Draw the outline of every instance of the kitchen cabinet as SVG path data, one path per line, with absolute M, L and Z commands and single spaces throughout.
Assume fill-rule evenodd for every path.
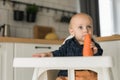
M 112 56 L 114 65 L 112 69 L 113 74 L 112 72 L 114 79 L 115 80 L 119 80 L 120 78 L 119 74 L 120 70 L 120 62 L 119 64 L 120 60 L 120 57 L 119 59 L 120 53 L 120 40 L 116 41 L 108 41 L 100 42 L 100 44 L 103 49 L 103 56 Z
M 120 40 L 117 45 L 118 45 L 118 50 L 119 48 L 118 53 L 119 55 L 117 56 L 118 58 L 117 65 L 118 63 L 118 70 L 119 72 L 117 73 L 119 74 L 120 70 Z M 119 76 L 118 80 L 119 78 L 120 80 L 120 76 L 118 75 Z
M 20 69 L 21 68 L 13 68 L 13 59 L 16 57 L 32 57 L 32 54 L 42 52 L 47 52 L 58 49 L 60 45 L 58 44 L 36 44 L 32 43 L 34 44 L 26 43 L 0 43 L 0 80 L 31 80 L 32 78 L 33 73 L 33 69 L 32 68 L 28 69 L 24 68 Z M 47 72 L 45 73 L 43 74 L 47 74 Z M 48 72 L 49 74 L 50 72 L 50 71 Z M 54 73 L 55 72 L 51 71 L 52 72 Z
M 13 59 L 13 45 L 14 47 L 13 43 L 0 43 L 0 80 L 13 80 L 13 65 L 12 67 Z
M 2 64 L 1 66 L 2 62 L 2 47 L 1 49 L 2 44 L 0 44 L 0 80 L 2 80 Z
M 14 49 L 14 57 L 30 57 L 33 55 L 31 54 L 43 52 L 48 52 L 58 49 L 58 47 L 61 45 L 47 44 L 32 44 L 28 43 L 30 44 L 25 43 L 27 44 L 21 43 L 16 43 Z M 32 79 L 33 71 L 35 69 L 29 68 L 31 69 L 26 68 L 28 69 L 24 68 L 20 68 L 22 69 L 16 68 L 18 69 L 14 69 L 14 80 L 31 80 Z M 44 73 L 45 74 L 50 73 L 51 72 L 55 74 L 53 71 L 49 71 Z M 44 76 L 44 79 L 41 80 L 46 80 Z

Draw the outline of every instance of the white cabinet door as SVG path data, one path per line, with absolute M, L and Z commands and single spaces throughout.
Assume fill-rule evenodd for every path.
M 13 65 L 12 67 L 13 61 L 13 45 L 14 47 L 13 43 L 0 43 L 0 80 L 13 80 Z
M 3 54 L 2 48 L 2 44 L 0 42 L 0 80 L 2 80 L 2 52 Z
M 119 75 L 119 66 L 120 58 L 119 60 L 120 46 L 119 42 L 120 44 L 120 42 L 116 41 L 108 41 L 106 42 L 100 42 L 100 44 L 103 49 L 103 56 L 112 56 L 114 65 L 112 69 L 114 80 L 119 80 L 119 77 L 118 79 Z
M 119 75 L 120 70 L 120 42 L 119 40 L 117 44 L 118 48 L 118 53 L 117 51 L 118 55 L 118 62 L 117 60 L 118 68 L 118 72 Z M 118 77 L 119 80 L 120 78 L 120 76 L 118 75 L 119 79 Z
M 60 45 L 48 44 L 32 44 L 28 43 L 30 44 L 24 43 L 26 44 L 22 43 L 15 43 L 15 52 L 14 57 L 32 57 L 32 54 L 36 53 L 47 52 L 58 49 Z
M 58 49 L 60 45 L 48 44 L 30 44 L 24 43 L 26 44 L 20 43 L 15 43 L 15 50 L 14 48 L 15 52 L 14 57 L 32 57 L 32 54 L 37 53 L 43 52 L 47 52 L 52 51 Z M 15 69 L 14 70 L 14 80 L 31 80 L 32 78 L 33 73 L 33 69 L 29 68 L 31 69 L 26 68 L 28 69 L 24 68 L 18 69 L 19 68 Z

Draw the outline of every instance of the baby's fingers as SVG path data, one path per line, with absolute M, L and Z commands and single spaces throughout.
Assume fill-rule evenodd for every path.
M 43 57 L 43 54 L 37 53 L 38 54 L 33 54 L 32 57 Z
M 93 42 L 90 44 L 91 48 L 95 47 L 95 44 Z
M 96 54 L 98 52 L 98 48 L 96 47 L 91 48 L 93 49 L 94 54 Z
M 92 49 L 94 54 L 96 54 L 98 50 L 98 49 L 92 41 L 91 46 Z

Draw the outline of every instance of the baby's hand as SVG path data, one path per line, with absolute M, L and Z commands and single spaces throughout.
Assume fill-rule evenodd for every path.
M 32 57 L 52 57 L 52 53 L 50 52 L 46 53 L 37 53 L 32 55 Z
M 45 57 L 46 56 L 45 53 L 35 53 L 37 54 L 33 54 L 32 57 Z
M 98 48 L 96 47 L 94 42 L 92 42 L 91 47 L 93 51 L 94 55 L 95 54 L 98 52 Z

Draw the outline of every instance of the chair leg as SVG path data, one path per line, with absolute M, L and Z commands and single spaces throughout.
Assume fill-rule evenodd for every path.
M 104 80 L 112 80 L 111 77 L 109 68 L 104 68 L 103 71 Z
M 41 79 L 41 80 L 47 80 L 47 72 L 46 73 L 43 72 L 47 71 L 47 69 L 43 69 L 43 68 L 41 69 L 41 68 L 35 68 L 33 74 L 32 80 L 40 80 Z M 39 79 L 40 76 L 41 76 L 41 74 L 43 74 L 43 76 L 42 76 L 43 78 L 41 78 Z M 44 73 L 44 74 L 43 73 Z
M 32 80 L 38 80 L 37 77 L 38 79 L 39 68 L 35 68 L 33 74 Z
M 75 80 L 75 74 L 74 69 L 69 69 L 68 72 L 68 80 Z

